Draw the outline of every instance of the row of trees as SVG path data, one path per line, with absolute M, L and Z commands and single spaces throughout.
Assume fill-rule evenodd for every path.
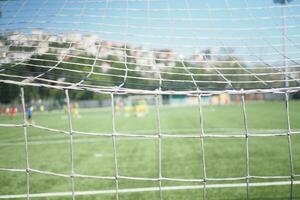
M 94 57 L 86 55 L 82 55 L 74 57 L 66 57 L 64 62 L 59 62 L 56 56 L 48 52 L 43 55 L 34 55 L 26 62 L 19 64 L 6 64 L 1 66 L 2 73 L 30 77 L 38 77 L 48 81 L 34 80 L 35 83 L 58 84 L 50 82 L 60 80 L 67 83 L 77 83 L 81 81 L 85 84 L 101 86 L 116 86 L 123 85 L 123 87 L 141 89 L 147 89 L 151 90 L 156 89 L 161 86 L 162 90 L 194 90 L 198 88 L 203 89 L 246 88 L 255 88 L 278 87 L 283 86 L 285 83 L 268 83 L 269 85 L 261 83 L 244 83 L 244 81 L 270 80 L 283 79 L 282 75 L 254 75 L 264 71 L 258 69 L 254 70 L 249 68 L 241 62 L 233 62 L 233 57 L 223 58 L 223 60 L 232 62 L 225 62 L 211 63 L 210 70 L 207 70 L 208 65 L 203 66 L 186 62 L 175 62 L 175 67 L 162 67 L 154 72 L 143 73 L 143 72 L 153 70 L 148 67 L 139 67 L 140 70 L 135 70 L 137 66 L 133 64 L 124 63 L 114 56 L 108 56 L 105 62 L 111 66 L 107 69 L 100 68 L 105 61 L 98 61 L 94 63 Z M 58 90 L 41 87 L 28 87 L 26 90 L 26 96 L 30 99 L 45 99 L 54 98 L 56 99 L 63 98 L 63 93 Z M 0 102 L 8 102 L 16 99 L 19 93 L 19 89 L 16 85 L 0 84 Z M 86 91 L 71 92 L 71 98 L 80 100 L 85 99 L 98 99 L 103 97 L 99 94 Z M 93 75 L 87 76 L 91 70 L 94 64 Z M 130 58 L 129 63 L 134 63 L 134 58 Z M 163 81 L 160 86 L 159 73 Z M 126 66 L 129 70 L 127 76 L 125 76 L 126 72 Z M 192 80 L 198 81 L 196 87 Z M 232 83 L 226 82 L 226 80 L 232 81 Z M 269 68 L 267 72 L 272 72 Z M 273 72 L 279 71 L 274 69 Z
M 158 78 L 157 73 L 153 73 L 153 77 L 157 80 L 135 79 L 129 77 L 144 77 L 144 75 L 135 71 L 129 71 L 127 79 L 125 81 L 125 68 L 135 69 L 135 65 L 128 65 L 126 66 L 115 57 L 110 55 L 107 59 L 112 68 L 105 72 L 100 68 L 95 68 L 94 72 L 103 74 L 93 75 L 87 78 L 87 74 L 90 70 L 94 60 L 70 57 L 68 61 L 75 63 L 85 64 L 85 66 L 73 64 L 63 63 L 57 64 L 57 57 L 48 53 L 43 55 L 35 55 L 28 61 L 23 64 L 14 65 L 10 64 L 1 65 L 2 73 L 24 76 L 34 77 L 40 75 L 40 78 L 48 80 L 63 80 L 64 82 L 75 83 L 84 80 L 86 84 L 90 84 L 106 86 L 117 86 L 124 83 L 124 87 L 134 88 L 153 89 L 158 88 L 160 85 Z M 167 71 L 172 73 L 161 73 L 161 78 L 165 80 L 161 84 L 162 89 L 180 90 L 185 89 L 197 89 L 193 83 L 183 81 L 186 80 L 206 81 L 197 83 L 197 87 L 207 89 L 211 88 L 216 89 L 222 89 L 230 87 L 235 88 L 249 88 L 278 87 L 283 86 L 283 83 L 272 83 L 264 84 L 260 83 L 250 84 L 243 83 L 240 81 L 250 81 L 262 79 L 268 80 L 277 79 L 283 79 L 282 75 L 270 75 L 258 76 L 252 75 L 263 71 L 257 69 L 249 72 L 246 65 L 233 62 L 230 64 L 214 64 L 214 67 L 218 69 L 209 71 L 203 69 L 203 66 L 196 65 L 186 62 L 176 62 L 174 69 L 161 69 L 162 72 Z M 61 98 L 61 92 L 56 90 L 51 90 L 41 87 L 28 87 L 26 91 L 27 98 L 36 99 Z M 0 83 L 0 102 L 7 102 L 15 100 L 19 93 L 19 88 L 14 85 Z M 89 99 L 102 98 L 101 95 L 85 91 L 81 91 L 72 94 L 72 98 L 79 99 Z M 33 51 L 30 47 L 22 49 L 18 47 L 11 46 L 9 51 Z M 293 0 L 273 0 L 274 3 L 284 5 L 289 3 Z M 65 49 L 67 45 L 53 42 L 48 45 Z M 236 83 L 215 83 L 219 81 L 227 80 L 236 81 Z M 235 74 L 248 74 L 243 76 L 227 76 L 226 73 Z M 188 73 L 183 66 L 192 68 Z M 231 70 L 223 70 L 228 67 L 235 68 Z M 99 61 L 95 64 L 99 66 L 103 63 Z M 294 82 L 289 85 L 297 85 L 298 83 Z M 173 82 L 167 80 L 182 80 Z M 55 69 L 48 69 L 56 65 Z M 89 58 L 86 54 L 81 56 Z M 74 70 L 80 71 L 82 73 L 74 72 Z M 149 72 L 147 77 L 152 77 Z M 0 9 L 0 16 L 3 14 Z M 233 58 L 226 58 L 228 61 Z M 195 75 L 192 78 L 190 73 Z M 273 72 L 279 72 L 274 69 Z M 210 73 L 212 75 L 203 75 Z M 149 70 L 145 66 L 145 70 Z M 48 68 L 38 67 L 43 66 Z M 272 73 L 272 70 L 267 71 Z M 1 2 L 7 0 L 0 0 Z M 34 82 L 40 82 L 36 80 Z M 52 84 L 50 81 L 48 84 Z M 177 74 L 182 73 L 183 75 Z

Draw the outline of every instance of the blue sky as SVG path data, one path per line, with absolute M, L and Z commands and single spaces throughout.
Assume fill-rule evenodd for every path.
M 185 55 L 189 55 L 198 50 L 215 47 L 234 47 L 236 54 L 249 54 L 249 49 L 238 47 L 247 45 L 254 52 L 264 57 L 265 60 L 274 59 L 274 54 L 279 54 L 275 57 L 280 58 L 280 53 L 276 52 L 282 50 L 281 9 L 278 4 L 274 4 L 272 0 L 127 0 L 71 0 L 67 1 L 59 0 L 11 0 L 7 2 L 1 2 L 2 14 L 0 21 L 2 32 L 16 30 L 30 32 L 31 28 L 42 28 L 52 33 L 67 32 L 93 32 L 99 34 L 102 39 L 120 41 L 136 44 L 141 44 L 145 47 L 152 48 L 168 48 Z M 289 39 L 287 43 L 288 55 L 295 60 L 299 54 L 300 50 L 295 44 L 300 45 L 300 0 L 294 0 L 287 9 L 287 31 Z

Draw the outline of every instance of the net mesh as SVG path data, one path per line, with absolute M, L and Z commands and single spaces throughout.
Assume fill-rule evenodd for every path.
M 227 1 L 214 5 L 208 2 L 185 1 L 178 3 L 163 1 L 69 1 L 60 2 L 52 1 L 34 2 L 28 1 L 16 2 L 5 1 L 1 3 L 4 11 L 1 21 L 2 29 L 2 43 L 6 44 L 6 59 L 2 60 L 1 76 L 7 81 L 25 82 L 32 84 L 42 84 L 46 86 L 71 86 L 77 88 L 93 88 L 98 89 L 116 87 L 132 89 L 152 90 L 158 88 L 165 90 L 215 90 L 249 88 L 276 88 L 289 86 L 297 87 L 299 83 L 299 44 L 298 5 L 294 3 L 283 5 L 275 4 L 271 1 L 265 1 L 257 5 L 244 1 L 238 3 Z
M 68 108 L 70 106 L 69 91 L 89 91 L 95 93 L 110 95 L 112 115 L 112 133 L 98 133 L 74 131 L 71 113 L 68 109 L 69 130 L 65 131 L 27 122 L 25 111 L 23 124 L 0 124 L 1 127 L 23 127 L 24 131 L 26 169 L 0 168 L 0 171 L 22 172 L 26 174 L 26 194 L 16 195 L 0 194 L 0 198 L 70 196 L 98 194 L 115 193 L 118 200 L 121 192 L 159 191 L 160 199 L 163 199 L 163 190 L 203 189 L 203 198 L 207 199 L 207 188 L 221 187 L 246 187 L 249 200 L 249 186 L 290 185 L 290 198 L 293 198 L 294 185 L 299 184 L 295 179 L 300 176 L 294 172 L 291 135 L 300 133 L 291 129 L 289 111 L 289 94 L 299 92 L 300 62 L 299 54 L 300 44 L 299 13 L 300 3 L 287 1 L 235 1 L 231 0 L 215 1 L 201 1 L 187 0 L 181 1 L 159 0 L 91 0 L 37 1 L 29 0 L 19 1 L 0 1 L 1 11 L 1 29 L 0 48 L 1 54 L 0 83 L 19 85 L 23 110 L 26 110 L 24 88 L 30 86 L 64 90 Z M 32 127 L 68 135 L 70 139 L 70 174 L 63 174 L 31 168 L 29 158 L 27 128 Z M 153 95 L 155 100 L 157 135 L 120 133 L 116 130 L 115 107 L 115 95 L 128 95 L 126 94 Z M 115 176 L 93 176 L 76 173 L 74 169 L 73 134 L 106 137 L 112 138 Z M 220 178 L 208 177 L 206 171 L 205 138 L 245 138 L 245 151 L 246 169 L 245 176 L 240 177 Z M 201 179 L 193 179 L 166 177 L 162 173 L 162 138 L 193 138 L 200 141 L 202 161 L 203 165 L 198 168 L 204 173 Z M 119 172 L 116 137 L 141 138 L 157 139 L 158 177 L 139 177 L 123 176 Z M 208 134 L 203 126 L 205 116 L 202 110 L 202 98 L 223 93 L 241 96 L 242 113 L 244 124 L 244 135 L 228 134 Z M 255 176 L 250 174 L 249 147 L 249 137 L 276 137 L 287 137 L 290 176 Z M 284 95 L 287 130 L 282 133 L 255 134 L 249 132 L 245 94 L 266 94 L 268 93 Z M 198 98 L 199 119 L 200 125 L 199 134 L 166 134 L 161 130 L 160 99 L 162 95 L 176 95 L 193 96 Z M 33 173 L 69 178 L 71 182 L 71 192 L 32 194 L 30 190 L 30 176 Z M 115 181 L 115 190 L 89 191 L 75 191 L 76 178 L 102 179 Z M 158 187 L 150 188 L 119 189 L 119 180 L 136 180 L 159 182 Z M 162 186 L 162 181 L 172 181 L 190 183 L 201 183 L 201 185 L 172 187 Z M 260 180 L 285 179 L 288 181 L 250 183 L 251 179 Z M 225 181 L 225 184 L 210 184 L 210 181 Z M 239 180 L 242 183 L 231 183 Z

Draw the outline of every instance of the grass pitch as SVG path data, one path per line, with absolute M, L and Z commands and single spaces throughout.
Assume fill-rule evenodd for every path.
M 30 168 L 40 170 L 68 174 L 71 170 L 69 136 L 64 134 L 31 127 L 28 129 L 29 149 L 29 160 Z M 162 138 L 162 176 L 170 178 L 199 179 L 203 178 L 201 144 L 199 138 Z M 208 178 L 218 178 L 241 177 L 246 175 L 245 138 L 205 138 L 204 143 L 206 159 L 206 170 Z M 119 175 L 125 176 L 158 178 L 158 139 L 124 138 L 118 137 L 116 143 Z M 250 174 L 254 176 L 290 176 L 290 170 L 288 148 L 288 141 L 286 136 L 276 137 L 249 137 Z M 86 136 L 74 134 L 74 162 L 75 172 L 79 174 L 101 176 L 114 176 L 115 172 L 112 139 L 108 137 Z M 249 132 L 258 134 L 281 133 L 287 133 L 287 123 L 284 102 L 246 102 Z M 243 112 L 241 106 L 232 104 L 224 106 L 204 106 L 204 132 L 211 134 L 244 134 Z M 161 128 L 163 133 L 172 134 L 200 134 L 200 123 L 198 107 L 160 107 Z M 25 161 L 23 128 L 2 128 L 0 130 L 0 168 L 25 169 Z M 80 110 L 81 118 L 73 118 L 73 127 L 75 131 L 112 133 L 112 123 L 111 110 L 107 108 Z M 120 113 L 116 113 L 116 129 L 118 133 L 150 134 L 157 135 L 156 117 L 155 108 L 150 108 L 149 113 L 143 117 L 126 117 Z M 30 193 L 71 192 L 71 186 L 69 178 L 46 175 L 30 172 Z M 26 178 L 25 173 L 0 171 L 0 195 L 26 193 Z M 63 111 L 52 111 L 54 112 L 34 113 L 33 119 L 35 124 L 57 129 L 68 130 L 68 121 Z M 288 199 L 290 194 L 290 185 L 280 186 L 250 187 L 250 199 Z M 115 181 L 83 178 L 75 178 L 75 191 L 111 190 L 115 189 Z M 208 199 L 246 199 L 246 188 L 241 187 L 237 188 L 208 188 Z M 190 190 L 181 190 L 163 191 L 163 199 L 202 199 L 202 189 L 194 189 Z M 119 189 L 151 187 L 158 187 L 158 181 L 128 180 L 119 180 Z M 300 102 L 290 101 L 290 118 L 292 131 L 296 132 L 300 130 Z M 292 145 L 295 174 L 300 175 L 300 134 L 293 134 L 292 139 Z M 120 199 L 159 199 L 159 192 L 155 191 L 150 192 L 120 193 Z M 114 193 L 105 195 L 78 196 L 77 199 L 115 199 Z M 0 124 L 22 123 L 22 115 L 18 116 L 12 120 L 5 116 L 0 116 Z M 162 186 L 201 185 L 201 183 L 163 181 Z M 251 179 L 251 182 L 266 182 L 289 181 L 289 179 Z M 300 199 L 300 185 L 294 185 L 294 199 Z M 208 184 L 240 183 L 245 181 L 210 181 Z M 70 195 L 65 197 L 50 197 L 37 199 L 71 199 Z

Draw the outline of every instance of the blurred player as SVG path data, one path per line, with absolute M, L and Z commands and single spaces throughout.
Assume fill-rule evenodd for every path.
M 33 109 L 32 105 L 31 107 L 30 105 L 28 108 L 27 106 L 26 113 L 27 119 L 29 123 L 32 123 Z
M 73 111 L 73 107 L 71 103 L 68 107 L 68 105 L 64 105 L 63 110 L 64 108 L 64 112 L 67 116 L 69 112 L 72 113 Z
M 123 113 L 125 104 L 124 102 L 125 101 L 121 99 L 121 100 L 118 101 L 118 103 L 116 103 L 115 107 L 115 111 L 118 115 L 119 113 L 122 114 Z
M 9 116 L 10 110 L 8 106 L 6 106 L 4 111 L 7 116 Z
M 121 112 L 123 112 L 125 105 L 125 103 L 123 99 L 122 98 L 119 102 L 119 107 Z
M 131 102 L 127 100 L 125 104 L 125 110 L 124 108 L 125 112 L 125 116 L 128 117 L 131 115 L 132 107 L 132 106 Z
M 17 110 L 17 109 L 13 104 L 10 110 L 9 115 L 11 119 L 16 116 Z
M 64 113 L 67 115 L 68 112 L 67 105 L 64 105 L 63 108 Z
M 116 114 L 119 114 L 121 110 L 120 109 L 119 105 L 117 103 L 115 106 L 115 110 Z
M 45 110 L 45 109 L 44 105 L 40 105 L 39 110 L 41 111 L 39 112 L 44 112 Z
M 73 106 L 71 111 L 74 117 L 80 118 L 79 109 L 78 110 L 79 106 L 76 102 L 74 105 L 75 106 Z
M 138 117 L 143 117 L 148 111 L 148 106 L 146 101 L 144 100 L 140 100 L 136 102 L 135 109 L 135 115 Z

